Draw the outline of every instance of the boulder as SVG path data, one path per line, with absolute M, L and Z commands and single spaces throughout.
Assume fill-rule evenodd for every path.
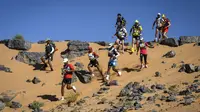
M 75 71 L 76 76 L 77 76 L 82 83 L 90 83 L 91 81 L 91 76 L 90 72 L 89 72 L 85 70 L 77 70 L 79 71 Z
M 11 69 L 7 67 L 3 66 L 5 65 L 0 65 L 0 71 L 2 71 L 12 73 Z
M 26 40 L 12 39 L 14 40 L 9 40 L 6 46 L 11 49 L 22 50 L 29 50 L 31 47 L 31 42 L 25 41 Z
M 15 109 L 23 107 L 21 106 L 23 105 L 18 102 L 16 102 L 12 101 L 11 104 L 10 108 L 14 108 Z
M 0 111 L 2 111 L 5 107 L 6 105 L 2 102 L 0 100 Z
M 96 41 L 98 42 L 93 42 L 102 46 L 108 46 L 110 44 L 108 42 L 102 41 Z
M 195 72 L 195 66 L 191 64 L 185 64 L 185 72 L 187 73 L 191 73 Z
M 46 54 L 43 52 L 28 52 L 22 51 L 20 52 L 19 52 L 17 56 L 15 58 L 17 61 L 25 63 L 31 65 L 39 64 L 43 62 L 41 60 L 40 58 Z
M 74 64 L 74 67 L 75 65 L 78 70 L 82 70 L 84 67 L 83 63 L 77 62 Z
M 0 96 L 0 101 L 5 102 L 3 103 L 11 102 L 17 95 L 17 93 L 16 92 L 11 90 L 7 90 L 7 91 L 1 93 Z
M 184 100 L 183 104 L 184 106 L 189 105 L 190 105 L 194 102 L 194 98 L 190 97 L 184 97 Z
M 0 40 L 0 44 L 4 44 L 7 45 L 9 40 L 10 39 L 3 39 L 5 40 Z
M 180 36 L 179 41 L 180 39 L 180 45 L 191 43 L 196 43 L 200 42 L 200 36 Z
M 34 77 L 32 81 L 33 84 L 37 84 L 41 82 L 39 78 L 35 77 Z
M 177 39 L 175 38 L 168 38 L 163 40 L 159 43 L 162 45 L 166 45 L 172 47 L 178 47 L 179 45 L 179 43 Z
M 164 56 L 163 54 L 163 57 L 170 58 L 171 58 L 175 57 L 176 53 L 176 52 L 172 50 L 172 51 L 167 52 Z
M 61 57 L 64 58 L 72 59 L 77 57 L 84 56 L 88 51 L 89 43 L 85 42 L 77 41 L 71 41 L 67 44 L 68 48 L 69 49 L 64 50 L 66 51 L 61 52 Z

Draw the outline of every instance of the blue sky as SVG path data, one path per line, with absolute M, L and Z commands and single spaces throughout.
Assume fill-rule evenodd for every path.
M 189 36 L 196 36 L 200 35 L 200 12 L 199 8 L 200 0 L 0 0 L 0 39 L 4 39 L 11 38 L 17 34 L 22 34 L 26 40 L 30 41 L 35 42 L 39 40 L 43 40 L 49 36 L 52 40 L 72 40 L 93 41 L 97 41 L 101 40 L 108 41 L 115 41 L 111 37 L 115 32 L 115 27 L 116 17 L 117 13 L 121 13 L 127 21 L 127 29 L 129 33 L 129 31 L 135 19 L 138 19 L 143 27 L 143 35 L 146 40 L 154 40 L 154 30 L 151 29 L 154 20 L 158 12 L 166 14 L 166 15 L 171 21 L 172 26 L 170 28 L 168 33 L 169 37 L 178 37 L 182 35 Z M 131 41 L 130 35 L 128 41 Z

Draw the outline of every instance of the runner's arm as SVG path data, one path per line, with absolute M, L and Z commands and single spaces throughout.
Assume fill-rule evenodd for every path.
M 156 21 L 156 19 L 153 23 L 152 28 L 153 29 L 155 25 Z
M 54 46 L 53 48 L 51 44 L 52 51 L 49 53 L 51 54 L 55 51 Z
M 169 20 L 167 28 L 168 27 L 172 26 L 171 25 L 171 22 Z

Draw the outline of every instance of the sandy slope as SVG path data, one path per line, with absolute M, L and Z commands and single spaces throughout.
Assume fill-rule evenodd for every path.
M 62 66 L 62 60 L 60 57 L 60 52 L 66 49 L 66 42 L 55 43 L 58 48 L 60 50 L 55 54 L 53 64 L 55 71 L 48 73 L 41 71 L 34 71 L 32 66 L 29 66 L 23 63 L 10 59 L 18 54 L 18 51 L 9 49 L 3 45 L 0 45 L 0 54 L 2 54 L 0 60 L 0 64 L 10 67 L 13 73 L 6 73 L 0 71 L 1 78 L 0 79 L 0 92 L 7 90 L 26 91 L 18 95 L 13 101 L 18 101 L 23 104 L 23 108 L 15 110 L 8 108 L 4 109 L 4 112 L 17 112 L 23 110 L 28 110 L 28 104 L 35 100 L 40 101 L 45 103 L 44 110 L 47 110 L 55 107 L 62 102 L 52 102 L 47 99 L 43 99 L 37 96 L 46 95 L 56 95 L 59 99 L 60 95 L 60 86 L 56 85 L 62 80 L 61 78 L 60 69 Z M 188 44 L 180 47 L 173 48 L 166 46 L 157 46 L 153 49 L 148 50 L 149 54 L 148 56 L 149 68 L 144 70 L 140 72 L 133 72 L 122 71 L 123 75 L 122 77 L 118 77 L 114 76 L 112 78 L 118 80 L 121 86 L 115 87 L 111 87 L 110 93 L 105 96 L 109 99 L 116 99 L 116 97 L 120 91 L 128 82 L 133 81 L 137 81 L 147 85 L 158 83 L 165 84 L 168 86 L 175 84 L 180 84 L 180 86 L 182 82 L 192 82 L 195 76 L 200 73 L 194 73 L 189 75 L 185 73 L 178 73 L 178 68 L 171 69 L 171 66 L 174 62 L 178 65 L 182 64 L 179 62 L 183 61 L 186 63 L 192 63 L 196 65 L 200 65 L 200 47 L 195 46 L 195 48 L 192 44 Z M 134 54 L 130 55 L 127 52 L 119 57 L 119 68 L 121 69 L 125 68 L 132 69 L 139 64 L 139 56 Z M 80 97 L 90 96 L 100 88 L 100 81 L 97 81 L 95 77 L 91 84 L 83 84 L 79 82 L 74 83 L 82 94 Z M 181 106 L 175 107 L 166 105 L 162 106 L 163 109 L 168 108 L 168 111 L 185 112 L 195 112 L 199 111 L 198 106 L 200 105 L 200 101 L 198 101 L 190 106 L 183 107 Z M 98 51 L 97 49 L 102 47 L 96 44 L 90 44 L 100 56 L 99 60 L 104 72 L 107 68 L 108 57 L 106 51 Z M 175 50 L 177 54 L 175 58 L 169 59 L 160 57 L 169 50 Z M 33 44 L 30 51 L 39 52 L 44 52 L 44 45 L 38 44 Z M 26 79 L 31 79 L 35 76 L 40 78 L 42 82 L 41 84 L 34 85 L 30 83 L 26 83 Z M 83 63 L 86 68 L 89 61 L 87 56 L 82 56 L 84 57 L 76 58 L 73 63 L 77 61 Z M 102 108 L 107 106 L 105 105 L 96 105 L 91 99 L 90 103 L 93 104 L 86 109 L 95 107 L 96 108 Z M 154 77 L 154 73 L 159 70 L 162 74 L 162 78 L 158 78 Z M 152 109 L 150 108 L 157 108 L 152 106 L 145 105 L 146 107 L 138 111 L 147 111 Z M 162 60 L 166 62 L 166 64 L 161 64 Z M 66 89 L 66 94 L 70 93 Z M 43 87 L 42 83 L 45 83 Z M 147 80 L 151 79 L 151 81 Z M 174 105 L 173 104 L 168 105 Z

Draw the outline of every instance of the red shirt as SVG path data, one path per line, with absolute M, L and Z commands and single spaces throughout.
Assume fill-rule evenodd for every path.
M 144 43 L 139 43 L 140 51 L 141 54 L 147 54 L 147 48 L 148 44 L 146 42 Z
M 74 70 L 74 66 L 71 64 L 66 64 L 68 65 L 64 65 L 64 68 L 65 70 Z M 72 74 L 74 74 L 72 72 L 68 72 L 66 71 L 65 76 L 63 77 L 68 78 L 72 78 Z

